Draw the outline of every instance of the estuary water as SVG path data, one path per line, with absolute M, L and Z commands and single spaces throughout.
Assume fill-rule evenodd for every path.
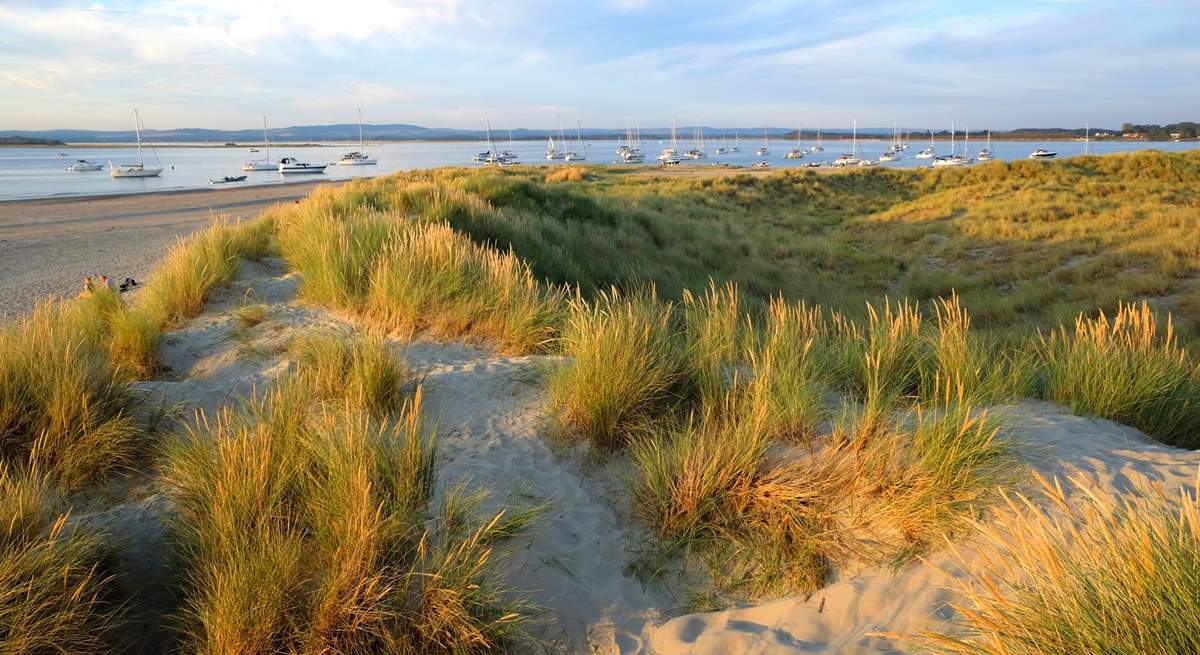
M 0 200 L 118 194 L 287 183 L 323 179 L 336 180 L 385 174 L 397 171 L 448 166 L 483 166 L 470 160 L 474 154 L 488 149 L 485 142 L 394 142 L 367 145 L 368 152 L 379 160 L 376 166 L 329 166 L 323 174 L 282 175 L 276 171 L 246 172 L 246 182 L 210 186 L 209 179 L 240 175 L 243 162 L 264 157 L 266 152 L 250 153 L 250 146 L 224 147 L 155 145 L 142 151 L 148 165 L 158 161 L 165 170 L 159 178 L 110 178 L 107 163 L 124 164 L 137 162 L 137 149 L 125 146 L 0 147 Z M 773 169 L 793 168 L 830 160 L 851 151 L 851 140 L 824 140 L 825 152 L 807 154 L 803 159 L 785 159 L 783 155 L 798 145 L 796 141 L 771 140 L 767 157 L 756 156 L 755 150 L 764 144 L 759 140 L 741 139 L 740 152 L 717 156 L 715 150 L 724 143 L 710 139 L 706 145 L 707 159 L 683 161 L 683 166 L 711 166 L 719 163 L 744 167 L 766 158 Z M 1085 142 L 994 141 L 991 149 L 998 160 L 1024 159 L 1038 146 L 1058 152 L 1059 159 L 1083 154 Z M 345 152 L 357 149 L 357 143 L 298 147 L 276 146 L 269 151 L 273 162 L 286 155 L 311 163 L 335 162 Z M 1128 142 L 1106 141 L 1087 145 L 1095 155 L 1146 149 L 1180 151 L 1198 148 L 1198 143 Z M 575 162 L 546 161 L 543 141 L 498 142 L 497 148 L 515 151 L 524 164 L 565 165 Z M 593 140 L 584 145 L 588 163 L 617 163 L 617 141 Z M 914 140 L 901 160 L 880 165 L 899 168 L 926 166 L 931 162 L 913 158 L 929 141 Z M 875 159 L 889 147 L 888 140 L 858 140 L 858 157 Z M 642 142 L 647 161 L 633 166 L 656 166 L 655 156 L 670 144 L 655 140 Z M 103 171 L 67 172 L 66 167 L 76 159 L 86 159 L 105 165 Z M 938 154 L 950 154 L 950 144 L 944 140 L 933 144 Z M 973 156 L 986 143 L 972 140 L 969 153 Z M 694 145 L 681 139 L 678 147 L 684 152 Z M 814 141 L 806 140 L 803 147 L 810 148 Z

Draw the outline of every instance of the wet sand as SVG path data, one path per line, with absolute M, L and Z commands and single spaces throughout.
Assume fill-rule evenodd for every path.
M 252 217 L 274 203 L 295 201 L 310 192 L 319 182 L 212 190 L 206 189 L 173 192 L 0 202 L 0 320 L 10 319 L 30 311 L 37 302 L 49 296 L 66 296 L 78 293 L 84 276 L 106 274 L 118 280 L 128 276 L 143 280 L 175 241 L 223 216 L 236 219 Z

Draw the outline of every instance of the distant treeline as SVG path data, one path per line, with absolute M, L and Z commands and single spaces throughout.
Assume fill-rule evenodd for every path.
M 30 137 L 14 136 L 0 136 L 0 146 L 16 146 L 37 145 L 58 146 L 67 145 L 63 142 L 58 140 Z

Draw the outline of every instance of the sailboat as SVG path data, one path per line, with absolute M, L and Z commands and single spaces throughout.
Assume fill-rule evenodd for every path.
M 968 165 L 971 161 L 960 155 L 956 154 L 954 141 L 956 129 L 953 121 L 950 136 L 950 155 L 933 158 L 932 167 L 952 167 Z M 967 148 L 964 145 L 964 154 Z M 969 139 L 969 132 L 966 138 Z
M 586 155 L 582 138 L 582 134 L 581 121 L 577 121 L 577 132 L 578 150 L 566 152 L 565 159 L 569 161 L 586 161 Z
M 731 148 L 729 150 L 730 153 L 736 153 L 740 152 L 740 133 L 735 131 L 735 145 Z
M 143 159 L 140 132 L 142 125 L 138 110 L 134 109 L 135 125 L 135 134 L 138 152 L 138 163 L 127 165 L 115 165 L 109 162 L 111 178 L 123 177 L 157 177 L 162 173 L 163 169 L 157 157 L 157 153 L 151 148 L 156 160 L 157 167 L 150 167 L 146 166 Z
M 896 161 L 902 159 L 901 153 L 904 147 L 901 141 L 898 125 L 894 122 L 893 131 L 893 140 L 887 151 L 879 157 L 878 162 L 883 163 Z
M 686 153 L 692 160 L 706 159 L 706 153 L 704 143 L 703 128 L 697 126 L 694 128 L 693 137 L 694 146 Z
M 664 149 L 657 158 L 663 166 L 671 166 L 680 164 L 681 160 L 677 151 L 677 138 L 676 117 L 673 116 L 671 133 L 672 137 L 672 148 Z
M 834 165 L 843 167 L 845 166 L 860 165 L 862 161 L 857 156 L 857 122 L 855 118 L 852 125 L 852 154 L 844 154 L 834 161 Z
M 365 149 L 365 144 L 363 136 L 361 108 L 358 111 L 358 123 L 360 146 L 359 150 L 350 152 L 343 155 L 337 163 L 340 165 L 372 165 L 377 164 L 377 159 L 366 154 Z
M 636 126 L 628 135 L 629 144 L 624 151 L 620 153 L 623 161 L 626 163 L 641 163 L 645 160 L 641 147 L 640 126 Z M 636 143 L 633 135 L 636 130 Z
M 979 161 L 989 161 L 993 159 L 991 148 L 992 143 L 990 129 L 987 132 L 987 145 L 985 148 L 981 149 L 976 158 Z
M 726 133 L 722 132 L 722 145 L 718 147 L 715 151 L 715 155 L 724 155 L 729 153 L 728 142 Z
M 272 164 L 270 159 L 269 142 L 266 117 L 264 112 L 263 117 L 263 125 L 264 147 L 266 156 L 264 160 L 255 160 L 250 162 L 246 162 L 243 166 L 243 171 L 247 171 L 251 172 L 258 171 L 278 171 L 278 165 Z
M 821 132 L 819 124 L 817 130 L 816 144 L 809 149 L 809 153 L 816 153 L 825 152 L 822 144 Z
M 802 130 L 802 126 L 798 126 L 798 143 L 797 148 L 792 149 L 787 153 L 785 154 L 785 158 L 790 159 L 800 159 L 804 157 L 805 153 L 803 146 Z
M 934 158 L 936 154 L 934 146 L 934 137 L 931 129 L 929 132 L 930 140 L 930 145 L 916 154 L 914 158 L 919 159 L 930 159 Z
M 770 154 L 769 147 L 769 142 L 768 129 L 764 127 L 764 139 L 763 146 L 759 147 L 755 153 L 759 156 L 767 156 Z

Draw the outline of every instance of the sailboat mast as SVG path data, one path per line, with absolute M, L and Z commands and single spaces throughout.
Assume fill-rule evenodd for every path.
M 140 117 L 137 109 L 134 110 L 135 120 L 135 137 L 138 151 L 139 161 L 139 167 L 144 166 L 140 134 Z
M 363 136 L 362 120 L 361 107 L 358 110 L 358 128 L 360 140 L 360 152 L 365 151 L 365 146 Z
M 267 127 L 267 120 L 264 112 L 262 116 L 263 120 L 264 146 L 266 153 L 266 161 L 269 165 L 270 161 L 269 141 Z
M 952 120 L 952 125 L 950 137 L 950 156 L 953 157 L 955 153 L 955 133 L 956 129 L 955 124 Z
M 673 114 L 672 127 L 672 149 L 677 151 L 677 136 L 676 132 L 677 128 L 677 117 Z
M 857 146 L 857 122 L 855 118 L 852 122 L 852 158 L 856 158 Z

